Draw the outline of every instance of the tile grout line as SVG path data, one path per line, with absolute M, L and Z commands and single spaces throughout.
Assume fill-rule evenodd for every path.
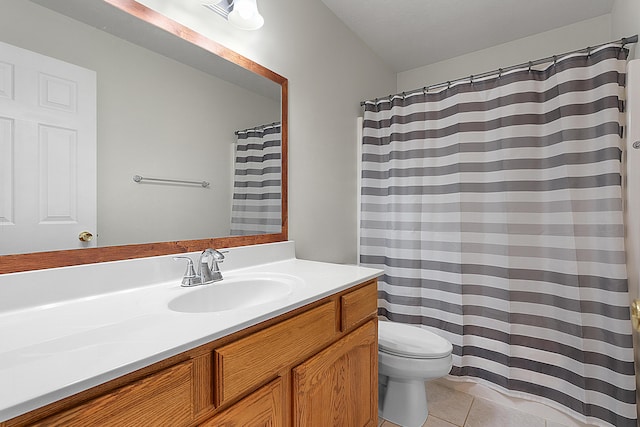
M 464 427 L 466 424 L 468 420 L 471 409 L 476 399 L 476 397 L 472 396 L 472 400 L 462 425 L 462 426 L 459 427 Z

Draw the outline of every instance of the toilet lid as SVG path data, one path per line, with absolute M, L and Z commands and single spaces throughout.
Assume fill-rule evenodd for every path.
M 380 350 L 387 353 L 415 358 L 438 358 L 445 357 L 451 354 L 453 348 L 451 343 L 445 339 L 425 329 L 412 325 L 386 321 L 380 321 L 378 324 L 378 345 Z

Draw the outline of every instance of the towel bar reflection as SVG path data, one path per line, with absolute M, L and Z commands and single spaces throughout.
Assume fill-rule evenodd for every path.
M 155 178 L 145 177 L 138 175 L 134 175 L 132 180 L 138 183 L 144 181 L 150 181 L 159 182 L 172 183 L 189 184 L 193 184 L 201 186 L 204 188 L 208 188 L 210 186 L 210 182 L 205 181 L 177 180 L 173 179 Z

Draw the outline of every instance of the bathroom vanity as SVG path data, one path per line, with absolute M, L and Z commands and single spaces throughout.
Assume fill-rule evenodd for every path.
M 74 245 L 45 248 L 39 239 L 23 237 L 13 240 L 36 242 L 33 249 L 8 250 L 0 255 L 0 427 L 34 425 L 61 426 L 122 425 L 213 426 L 375 426 L 377 421 L 377 303 L 376 278 L 381 271 L 361 267 L 296 260 L 293 242 L 288 242 L 288 79 L 133 0 L 14 0 L 3 5 L 4 16 L 20 26 L 3 26 L 2 39 L 32 51 L 89 68 L 96 66 L 100 82 L 108 88 L 110 80 L 135 84 L 133 73 L 116 77 L 112 54 L 135 42 L 145 53 L 129 57 L 169 57 L 175 49 L 189 73 L 206 73 L 255 93 L 276 109 L 269 112 L 281 123 L 280 232 L 226 237 L 210 230 L 173 236 L 153 235 L 139 239 L 122 232 L 125 238 L 109 240 L 109 227 L 103 224 L 98 236 L 103 243 L 92 249 L 74 240 Z M 148 128 L 124 129 L 117 115 L 135 116 L 141 107 L 127 115 L 121 110 L 129 104 L 138 106 L 142 96 L 133 93 L 134 104 L 117 99 L 115 110 L 99 109 L 98 128 L 110 131 L 97 140 L 112 148 L 116 142 L 157 145 L 158 121 Z M 185 263 L 173 260 L 174 255 L 196 257 L 206 248 L 227 248 L 220 282 L 189 288 L 181 287 Z M 165 211 L 154 203 L 141 203 L 153 211 L 116 219 L 114 231 L 143 228 L 133 220 L 140 217 L 154 231 L 190 223 L 173 217 L 164 221 L 155 216 Z M 63 40 L 82 40 L 82 47 L 61 54 L 47 49 L 52 35 L 67 34 L 67 30 L 75 32 Z M 127 180 L 128 187 L 110 192 L 118 197 L 96 196 L 113 202 L 133 190 L 136 198 L 160 187 L 142 187 Z M 197 213 L 197 225 L 215 217 L 211 210 L 171 201 L 183 213 Z M 207 119 L 229 113 L 233 117 L 240 117 L 222 97 L 220 106 L 207 113 Z M 225 213 L 232 211 L 219 202 L 232 198 L 211 191 L 210 200 Z M 138 169 L 142 160 L 160 164 L 143 149 L 144 156 L 133 161 Z M 33 36 L 42 36 L 44 43 L 20 44 Z M 170 105 L 173 112 L 181 108 L 149 98 L 148 105 Z M 119 174 L 115 180 L 101 175 L 97 181 L 123 183 Z M 117 170 L 100 157 L 101 171 Z M 109 132 L 138 136 L 134 143 Z M 95 55 L 110 59 L 104 66 L 93 62 Z M 233 187 L 220 181 L 215 191 Z M 211 145 L 211 132 L 206 130 L 204 141 Z M 228 169 L 207 166 L 206 171 L 224 171 Z M 26 17 L 39 18 L 26 26 Z M 190 162 L 186 174 L 196 173 Z M 132 35 L 135 40 L 113 39 Z M 99 44 L 88 47 L 89 37 Z M 89 60 L 77 55 L 88 52 Z
M 273 244 L 230 249 L 225 260 L 230 268 L 222 271 L 226 278 L 221 282 L 194 288 L 180 287 L 180 276 L 183 265 L 165 257 L 91 265 L 62 269 L 56 273 L 73 281 L 76 274 L 105 277 L 109 282 L 110 269 L 125 269 L 135 281 L 155 263 L 154 271 L 171 271 L 171 282 L 118 290 L 114 293 L 100 293 L 100 283 L 76 301 L 38 301 L 39 306 L 8 310 L 0 315 L 9 327 L 23 317 L 24 332 L 35 326 L 32 321 L 65 324 L 61 314 L 76 310 L 78 322 L 88 308 L 100 320 L 99 325 L 75 332 L 62 326 L 49 334 L 43 343 L 41 332 L 30 342 L 14 337 L 0 347 L 0 358 L 6 361 L 0 370 L 2 427 L 30 425 L 64 426 L 123 425 L 219 426 L 223 425 L 326 426 L 377 426 L 377 270 L 294 259 L 292 241 Z M 178 312 L 169 308 L 169 303 L 182 295 L 229 282 L 239 286 L 260 276 L 295 279 L 288 294 L 246 307 Z M 110 339 L 101 338 L 105 328 L 118 335 Z M 47 271 L 24 273 L 36 280 Z M 25 305 L 26 296 L 14 298 L 16 306 Z M 100 318 L 112 310 L 116 311 L 112 319 Z M 0 334 L 9 335 L 7 326 L 0 326 Z M 256 258 L 268 262 L 255 264 Z

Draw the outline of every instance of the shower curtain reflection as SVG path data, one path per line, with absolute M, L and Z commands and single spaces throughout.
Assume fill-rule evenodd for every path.
M 507 393 L 548 403 L 589 424 L 636 427 L 635 385 L 631 326 L 629 318 L 621 192 L 621 127 L 626 51 L 615 45 L 585 54 L 575 54 L 537 68 L 517 70 L 492 78 L 454 86 L 436 93 L 420 93 L 365 104 L 362 175 L 361 264 L 385 270 L 379 286 L 380 313 L 395 321 L 423 324 L 455 344 L 452 376 L 479 381 Z
M 281 206 L 281 124 L 277 122 L 268 125 L 264 125 L 236 132 L 237 138 L 235 154 L 234 185 L 231 219 L 231 236 L 278 233 L 282 231 Z

